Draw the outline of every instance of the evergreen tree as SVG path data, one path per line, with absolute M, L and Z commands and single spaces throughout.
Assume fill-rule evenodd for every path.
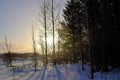
M 72 46 L 73 52 L 72 50 L 73 54 L 73 62 L 76 62 L 79 55 L 80 55 L 79 52 L 82 52 L 82 46 L 80 49 L 81 51 L 77 51 L 79 45 L 78 44 L 82 45 L 81 44 L 82 38 L 81 34 L 83 30 L 84 25 L 84 21 L 82 20 L 85 18 L 84 14 L 85 16 L 84 11 L 84 2 L 81 0 L 76 1 L 74 0 L 70 0 L 69 2 L 68 0 L 65 8 L 63 11 L 64 21 L 67 27 L 68 26 L 70 30 L 69 32 L 71 35 L 72 42 Z
M 117 65 L 117 61 L 119 60 L 119 57 L 116 57 L 120 54 L 118 54 L 119 50 L 118 47 L 119 49 L 119 40 L 120 42 L 119 35 L 119 12 L 118 8 L 120 7 L 118 7 L 119 1 L 117 0 L 90 0 L 92 1 L 88 1 L 88 9 L 89 23 L 89 27 L 91 27 L 90 29 L 91 33 L 90 31 L 91 37 L 90 35 L 91 39 L 91 42 L 90 42 L 92 50 L 92 55 L 95 55 L 92 58 L 94 62 L 93 62 L 96 66 L 96 67 L 99 71 L 101 67 L 102 69 L 103 70 L 107 70 L 108 66 L 111 65 Z M 113 58 L 114 57 L 116 58 Z

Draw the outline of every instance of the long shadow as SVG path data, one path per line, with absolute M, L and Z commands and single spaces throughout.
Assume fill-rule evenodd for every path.
M 38 70 L 35 72 L 35 70 L 27 80 L 30 80 L 33 76 L 34 78 L 35 73 L 37 72 L 40 71 L 39 75 L 41 72 L 41 70 Z
M 71 71 L 75 71 L 80 74 L 80 71 L 76 68 L 77 69 L 66 66 L 66 68 L 67 68 Z
M 43 71 L 44 69 L 44 67 L 42 67 L 41 71 L 40 71 L 35 80 L 37 80 Z
M 60 71 L 58 67 L 57 66 L 56 64 L 55 67 L 56 73 L 58 77 L 58 80 L 65 80 L 65 78 L 61 72 Z
M 42 72 L 41 79 L 39 80 L 44 80 L 45 74 L 47 67 L 47 66 L 46 64 Z
M 33 77 L 35 72 L 33 72 L 29 78 L 26 80 L 30 80 L 32 77 L 32 75 Z
M 19 76 L 18 80 L 21 80 L 21 77 L 23 77 L 27 76 L 29 72 L 33 72 L 30 76 L 30 77 L 27 78 L 26 80 L 32 79 L 30 78 L 33 76 L 34 76 L 35 71 L 34 73 L 33 70 L 28 71 L 27 69 L 26 71 L 24 71 L 18 72 L 20 76 Z M 22 74 L 20 73 L 24 73 L 24 75 Z M 15 73 L 16 73 L 16 72 L 15 71 Z
M 55 77 L 54 68 L 51 67 L 54 65 L 49 65 L 47 72 L 47 76 L 46 80 L 51 80 L 51 78 L 54 78 L 52 80 L 56 80 Z M 52 69 L 49 68 L 50 66 L 51 68 Z

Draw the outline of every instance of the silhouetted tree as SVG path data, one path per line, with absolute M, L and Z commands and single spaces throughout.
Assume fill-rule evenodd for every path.
M 82 50 L 83 50 L 82 46 L 82 42 L 83 36 L 82 38 L 83 30 L 84 28 L 85 30 L 85 5 L 83 4 L 85 4 L 83 0 L 70 0 L 69 2 L 68 0 L 65 8 L 63 11 L 64 23 L 65 21 L 66 27 L 67 25 L 70 29 L 70 32 L 69 32 L 72 36 L 72 40 L 73 54 L 74 59 L 73 62 L 76 62 L 78 58 L 78 56 L 82 55 L 81 56 L 82 64 L 83 62 L 83 56 L 82 52 L 83 54 Z M 79 49 L 75 49 L 78 48 L 78 43 L 79 45 Z M 78 50 L 80 51 L 77 51 Z M 78 55 L 79 54 L 81 55 Z
M 37 68 L 37 58 L 36 47 L 35 36 L 33 26 L 32 27 L 32 35 L 33 47 L 33 51 L 34 55 L 33 53 L 33 59 L 35 70 L 36 72 Z
M 12 61 L 11 50 L 11 42 L 8 42 L 8 40 L 6 36 L 5 38 L 5 44 L 7 52 L 7 53 L 4 54 L 4 60 L 6 64 L 7 67 L 10 67 L 12 65 Z

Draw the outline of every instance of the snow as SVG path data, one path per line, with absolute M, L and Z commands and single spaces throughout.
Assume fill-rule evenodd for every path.
M 54 67 L 52 63 L 47 64 L 49 65 L 43 66 L 39 61 L 39 65 L 42 65 L 38 67 L 37 66 L 37 71 L 34 71 L 34 67 L 32 66 L 32 62 L 28 60 L 29 61 L 21 61 L 23 62 L 19 61 L 13 62 L 14 66 L 15 67 L 9 67 L 9 68 L 4 66 L 4 65 L 1 61 L 0 66 L 0 80 L 91 80 L 90 77 L 90 66 L 86 64 L 87 65 L 84 65 L 85 70 L 83 71 L 82 71 L 80 62 L 79 64 L 68 64 L 54 65 Z M 95 72 L 94 75 L 94 79 L 92 80 L 120 80 L 120 71 L 119 69 L 115 69 L 109 72 L 103 72 L 105 73 L 99 72 Z

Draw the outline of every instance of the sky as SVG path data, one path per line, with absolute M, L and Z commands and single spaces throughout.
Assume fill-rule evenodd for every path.
M 31 31 L 31 27 L 37 19 L 36 18 L 37 14 L 38 16 L 39 9 L 38 5 L 38 0 L 0 0 L 0 52 L 4 52 L 6 51 L 4 43 L 5 43 L 4 38 L 5 37 L 7 37 L 11 42 L 11 50 L 14 52 L 31 52 L 32 50 L 32 40 L 31 36 L 32 32 Z M 66 0 L 63 0 L 62 3 L 63 6 Z M 40 3 L 42 1 L 40 0 L 39 0 Z

